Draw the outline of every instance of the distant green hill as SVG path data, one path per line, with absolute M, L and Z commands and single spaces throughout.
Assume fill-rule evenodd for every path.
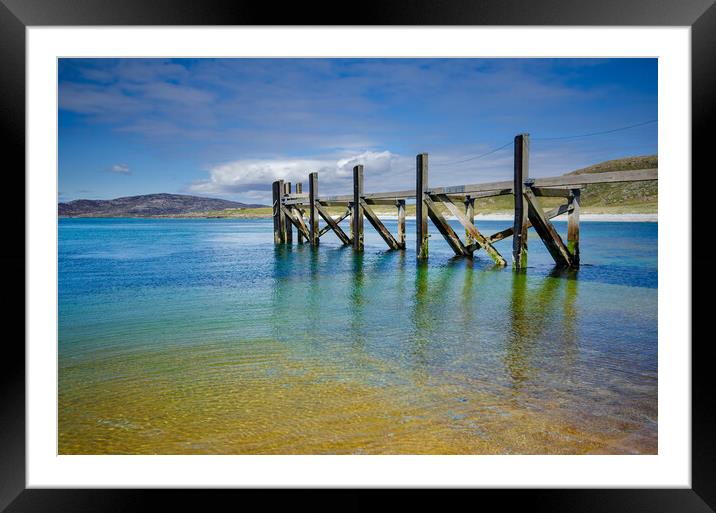
M 658 195 L 658 181 L 647 181 L 645 182 L 635 182 L 600 184 L 592 184 L 583 186 L 581 196 L 581 206 L 583 212 L 596 213 L 657 213 Z M 567 173 L 567 175 L 574 175 L 658 168 L 658 155 L 653 155 L 627 157 L 603 162 Z M 509 212 L 513 209 L 513 196 L 502 196 L 482 199 L 477 201 L 476 209 L 478 213 Z M 562 202 L 559 198 L 542 198 L 542 205 L 547 206 L 556 206 Z
M 247 204 L 215 198 L 209 198 L 186 195 L 160 193 L 145 195 L 124 197 L 108 200 L 96 200 L 80 199 L 58 204 L 58 216 L 63 217 L 138 217 L 175 216 L 212 210 L 233 209 L 251 209 L 264 206 L 256 204 Z
M 658 155 L 650 155 L 648 156 L 642 156 L 628 157 L 606 161 L 590 166 L 576 170 L 565 174 L 570 175 L 576 175 L 592 173 L 597 173 L 619 171 L 623 171 L 658 168 Z

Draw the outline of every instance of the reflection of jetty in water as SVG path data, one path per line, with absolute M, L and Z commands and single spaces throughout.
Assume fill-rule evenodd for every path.
M 533 363 L 534 356 L 543 363 L 547 354 L 554 354 L 566 376 L 576 357 L 577 317 L 576 299 L 578 289 L 577 270 L 555 268 L 548 276 L 531 276 L 523 271 L 510 272 L 507 295 L 490 296 L 489 282 L 491 277 L 497 276 L 492 268 L 478 267 L 472 260 L 453 258 L 440 267 L 431 267 L 424 263 L 407 268 L 405 252 L 385 252 L 371 257 L 339 247 L 321 251 L 308 245 L 296 246 L 276 245 L 274 280 L 306 281 L 300 276 L 291 274 L 298 268 L 307 270 L 307 286 L 296 296 L 297 287 L 274 286 L 273 328 L 277 339 L 286 338 L 286 327 L 282 320 L 292 315 L 288 309 L 300 307 L 308 333 L 344 328 L 343 336 L 357 356 L 364 353 L 384 335 L 393 339 L 385 342 L 402 347 L 400 357 L 411 365 L 413 379 L 422 384 L 428 379 L 431 358 L 435 357 L 434 341 L 443 339 L 447 328 L 463 333 L 462 343 L 472 344 L 474 351 L 491 350 L 484 338 L 495 335 L 478 332 L 484 321 L 479 315 L 504 315 L 504 319 L 494 320 L 505 325 L 501 358 L 511 387 L 517 391 L 544 369 Z M 342 279 L 348 279 L 344 297 L 327 297 L 325 276 L 332 268 L 342 272 Z M 401 307 L 391 306 L 397 313 L 390 326 L 379 326 L 374 321 L 383 301 L 399 301 L 410 297 Z M 388 281 L 390 290 L 375 291 L 373 280 Z M 490 310 L 485 303 L 498 301 L 503 305 Z M 412 288 L 407 280 L 409 273 L 414 273 Z
M 540 340 L 544 340 L 547 329 L 555 327 L 555 321 L 561 312 L 562 328 L 559 338 L 563 347 L 567 365 L 563 368 L 565 372 L 571 367 L 574 357 L 576 330 L 575 325 L 576 319 L 577 271 L 555 269 L 550 275 L 542 278 L 532 278 L 533 282 L 541 281 L 535 288 L 530 288 L 527 273 L 517 271 L 513 273 L 512 294 L 510 305 L 510 333 L 506 343 L 505 366 L 515 389 L 519 390 L 525 381 L 531 378 L 533 372 L 540 370 L 531 364 L 532 354 Z M 564 287 L 564 298 L 562 302 L 558 301 L 558 291 Z M 561 344 L 552 342 L 552 347 L 544 348 L 552 351 Z

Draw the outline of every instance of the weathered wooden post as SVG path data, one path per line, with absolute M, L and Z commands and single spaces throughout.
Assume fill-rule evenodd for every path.
M 529 222 L 528 215 L 528 205 L 523 193 L 524 187 L 524 182 L 529 176 L 529 134 L 520 134 L 515 137 L 514 142 L 514 180 L 513 184 L 514 202 L 513 251 L 513 266 L 517 269 L 525 268 L 527 265 L 527 258 L 528 246 L 527 248 Z
M 465 215 L 468 220 L 474 225 L 474 212 L 475 198 L 468 196 L 465 199 Z M 476 242 L 476 239 L 472 235 L 471 231 L 466 229 L 466 240 L 465 245 L 468 246 Z
M 280 237 L 281 243 L 286 243 L 287 239 L 287 233 L 286 226 L 287 220 L 282 210 L 282 203 L 283 197 L 285 193 L 285 184 L 283 180 L 278 180 L 279 185 L 278 188 L 279 192 L 278 211 L 279 223 Z
M 285 194 L 285 184 L 284 180 L 279 180 L 279 221 L 281 236 L 281 243 L 285 244 L 287 240 L 286 219 L 281 208 L 283 201 L 283 197 Z
M 319 214 L 316 207 L 316 203 L 318 196 L 317 171 L 309 174 L 309 222 L 310 224 L 309 228 L 310 242 L 312 246 L 317 246 L 319 243 Z
M 354 227 L 353 218 L 354 220 L 353 211 L 353 207 L 354 203 L 353 202 L 349 202 L 348 205 L 349 217 L 350 237 L 352 242 L 354 239 Z
M 405 234 L 406 212 L 406 203 L 405 199 L 397 199 L 398 218 L 397 222 L 398 226 L 397 241 L 401 249 L 405 249 L 406 246 L 405 241 Z
M 274 232 L 274 240 L 275 244 L 282 244 L 281 221 L 282 217 L 281 208 L 281 187 L 279 181 L 274 181 L 272 184 L 272 189 L 273 203 L 272 212 Z
M 304 244 L 304 238 L 303 234 L 301 230 L 297 230 L 297 244 Z M 302 194 L 302 183 L 300 182 L 295 184 L 295 190 L 296 194 Z M 300 207 L 296 207 L 296 213 L 299 217 L 303 218 L 303 211 Z
M 288 214 L 284 214 L 283 219 L 283 225 L 285 229 L 285 242 L 288 244 L 292 244 L 293 238 L 293 224 Z M 291 182 L 286 182 L 284 185 L 284 196 L 290 195 L 292 187 L 291 186 Z M 287 208 L 292 208 L 291 206 Z
M 422 153 L 417 155 L 416 160 L 416 255 L 418 260 L 424 260 L 428 258 L 428 225 L 427 220 L 428 216 L 427 207 L 425 203 L 426 193 L 428 186 L 428 153 Z
M 568 213 L 568 249 L 572 257 L 572 267 L 578 268 L 580 263 L 579 254 L 579 227 L 580 205 L 580 197 L 581 193 L 580 189 L 577 188 L 571 189 L 568 202 L 571 209 Z
M 353 196 L 353 211 L 352 218 L 353 230 L 352 234 L 353 248 L 356 251 L 363 251 L 364 245 L 364 226 L 363 211 L 361 203 L 361 198 L 363 195 L 363 165 L 358 165 L 353 168 L 353 181 L 354 185 Z

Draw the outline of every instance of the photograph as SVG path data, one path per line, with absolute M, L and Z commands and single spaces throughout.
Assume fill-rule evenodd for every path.
M 0 513 L 199 511 L 218 500 L 339 511 L 382 508 L 395 490 L 403 509 L 430 496 L 480 506 L 496 500 L 511 510 L 630 513 L 716 512 L 716 415 L 707 338 L 698 327 L 711 315 L 699 292 L 710 289 L 708 191 L 716 81 L 716 0 L 626 0 L 615 6 L 577 0 L 547 0 L 530 4 L 497 0 L 365 4 L 340 18 L 306 4 L 281 10 L 267 4 L 181 1 L 0 0 L 0 105 L 6 173 L 5 267 L 12 294 L 5 315 L 23 334 L 6 330 L 0 405 Z
M 57 137 L 57 455 L 659 455 L 659 57 L 505 58 L 419 57 L 71 57 L 56 59 Z M 664 156 L 665 169 L 688 176 L 690 170 L 677 168 Z

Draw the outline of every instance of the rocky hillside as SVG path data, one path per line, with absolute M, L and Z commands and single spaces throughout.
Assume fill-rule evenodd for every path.
M 136 196 L 124 197 L 109 200 L 90 200 L 82 199 L 58 204 L 58 215 L 62 217 L 145 217 L 181 214 L 209 211 L 219 211 L 227 209 L 241 209 L 262 207 L 262 205 L 248 204 L 226 200 L 185 195 L 169 194 L 152 194 Z

